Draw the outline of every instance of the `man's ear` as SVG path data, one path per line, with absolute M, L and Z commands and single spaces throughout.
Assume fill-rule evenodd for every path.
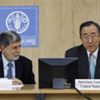
M 6 49 L 4 48 L 6 47 L 2 46 L 0 48 L 2 52 Z
M 80 34 L 80 38 L 81 42 L 83 42 L 82 37 Z

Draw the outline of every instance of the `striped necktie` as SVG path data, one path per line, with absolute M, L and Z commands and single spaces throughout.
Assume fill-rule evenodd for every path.
M 95 73 L 95 66 L 94 59 L 94 55 L 92 54 L 89 55 L 90 59 L 90 73 L 91 79 L 94 79 Z

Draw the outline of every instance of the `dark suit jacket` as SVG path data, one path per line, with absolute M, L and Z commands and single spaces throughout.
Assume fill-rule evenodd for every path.
M 77 46 L 70 49 L 66 51 L 65 56 L 66 57 L 78 57 L 79 58 L 78 63 L 78 73 L 77 78 L 85 79 L 89 78 L 89 67 L 88 56 L 86 50 L 83 45 L 79 45 L 81 46 Z M 100 47 L 99 45 L 99 49 L 98 53 L 96 66 L 95 75 L 95 79 L 100 79 Z
M 15 71 L 15 77 L 19 79 L 25 84 L 35 84 L 34 73 L 33 75 L 32 68 L 32 61 L 26 58 L 27 57 L 20 56 L 18 60 L 15 61 L 15 69 L 16 73 Z M 3 64 L 1 54 L 0 52 L 0 76 L 1 78 L 4 77 L 4 73 Z

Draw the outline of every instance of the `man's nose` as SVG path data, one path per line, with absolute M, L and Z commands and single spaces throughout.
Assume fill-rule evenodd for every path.
M 89 42 L 92 42 L 92 38 L 90 36 L 88 39 Z
M 20 48 L 19 46 L 16 50 L 17 53 L 20 53 Z

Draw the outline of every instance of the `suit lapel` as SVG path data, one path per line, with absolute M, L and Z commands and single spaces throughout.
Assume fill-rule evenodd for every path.
M 1 55 L 1 51 L 0 54 L 0 77 L 4 77 L 4 75 L 3 64 Z
M 21 79 L 22 77 L 22 73 L 23 69 L 19 60 L 18 60 L 16 61 L 15 62 L 15 66 L 16 70 L 15 74 L 16 72 L 15 77 Z
M 96 72 L 95 70 L 96 74 L 95 72 L 95 78 L 100 78 L 100 44 L 99 47 L 97 59 L 96 68 Z
M 82 54 L 80 55 L 79 56 L 79 63 L 80 61 L 79 66 L 80 66 L 79 71 L 81 72 L 79 72 L 81 77 L 81 75 L 83 75 L 82 78 L 88 78 L 89 76 L 89 65 L 87 53 L 85 48 L 82 46 L 82 49 L 81 49 L 79 54 Z

